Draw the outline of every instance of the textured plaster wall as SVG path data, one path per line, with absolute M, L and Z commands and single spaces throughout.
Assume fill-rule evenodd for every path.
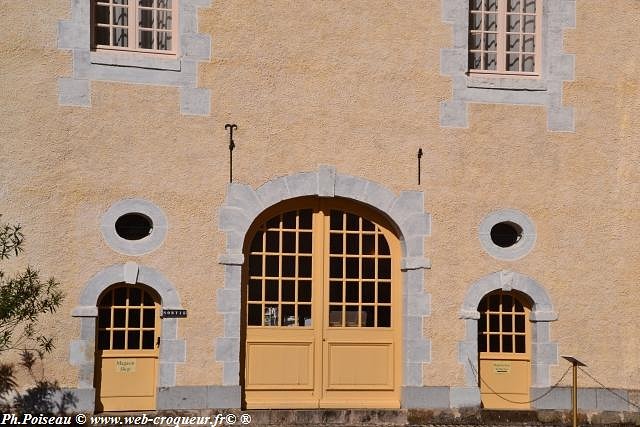
M 424 385 L 464 386 L 464 372 L 457 360 L 457 345 L 464 337 L 464 323 L 457 315 L 469 285 L 490 273 L 506 268 L 532 277 L 546 289 L 560 318 L 551 324 L 551 339 L 559 344 L 559 353 L 577 355 L 589 365 L 589 371 L 613 387 L 640 389 L 640 328 L 637 323 L 640 264 L 639 211 L 636 204 L 640 196 L 640 112 L 638 48 L 640 5 L 636 0 L 581 0 L 577 5 L 576 29 L 565 34 L 565 52 L 576 54 L 576 80 L 565 84 L 563 104 L 575 107 L 575 133 L 549 133 L 544 107 L 470 104 L 468 129 L 446 129 L 439 127 L 439 103 L 451 95 L 451 81 L 439 75 L 439 49 L 451 45 L 451 28 L 441 21 L 440 0 L 296 1 L 217 0 L 199 13 L 199 31 L 212 35 L 212 61 L 199 67 L 198 86 L 212 90 L 211 117 L 180 116 L 178 88 L 93 81 L 90 108 L 58 106 L 57 79 L 71 73 L 71 55 L 56 48 L 57 22 L 69 18 L 70 8 L 66 1 L 41 0 L 39 9 L 26 2 L 0 2 L 0 18 L 10 23 L 0 41 L 0 161 L 11 166 L 0 171 L 0 210 L 3 220 L 21 222 L 29 239 L 19 265 L 34 264 L 46 275 L 55 275 L 64 285 L 67 297 L 55 320 L 58 345 L 46 369 L 65 386 L 76 386 L 77 372 L 70 366 L 67 340 L 78 338 L 80 322 L 70 316 L 85 283 L 102 268 L 131 260 L 158 270 L 177 288 L 189 318 L 179 321 L 178 338 L 186 338 L 187 363 L 177 369 L 177 385 L 221 384 L 221 365 L 216 362 L 212 337 L 222 335 L 222 317 L 216 314 L 216 290 L 223 285 L 223 267 L 216 262 L 225 249 L 225 235 L 216 228 L 228 181 L 228 138 L 223 124 L 235 122 L 234 180 L 255 187 L 277 176 L 316 170 L 319 163 L 334 165 L 338 172 L 378 182 L 393 191 L 424 190 L 426 210 L 432 214 L 432 232 L 424 250 L 433 267 L 425 272 L 425 285 L 432 298 L 432 312 L 425 324 L 425 336 L 431 339 L 431 363 L 424 366 Z M 152 253 L 137 257 L 119 255 L 106 245 L 100 232 L 100 219 L 111 204 L 125 197 L 145 198 L 164 210 L 169 226 L 165 243 Z M 477 228 L 487 213 L 504 208 L 521 209 L 535 223 L 538 238 L 530 254 L 516 262 L 497 261 L 482 250 Z M 422 185 L 417 186 L 417 148 L 424 149 Z M 563 363 L 551 370 L 552 383 L 565 370 Z

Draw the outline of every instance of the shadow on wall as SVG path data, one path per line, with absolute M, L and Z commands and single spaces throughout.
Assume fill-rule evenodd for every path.
M 31 351 L 23 351 L 19 365 L 26 370 L 34 381 L 34 385 L 20 392 L 15 376 L 15 365 L 2 363 L 0 367 L 0 412 L 20 415 L 29 414 L 37 414 L 46 416 L 67 414 L 75 410 L 77 403 L 77 398 L 71 393 L 67 391 L 62 391 L 57 381 L 48 381 L 44 376 L 43 353 L 36 356 Z M 38 360 L 42 368 L 40 375 L 36 377 L 35 366 Z

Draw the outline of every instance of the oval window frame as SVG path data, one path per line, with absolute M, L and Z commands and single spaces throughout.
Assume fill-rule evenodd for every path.
M 150 253 L 160 247 L 165 239 L 168 227 L 167 217 L 160 208 L 151 202 L 143 199 L 132 198 L 130 199 L 125 199 L 115 202 L 103 215 L 100 228 L 104 239 L 108 246 L 117 252 L 126 255 L 138 256 Z M 126 214 L 137 214 L 145 216 L 150 220 L 152 228 L 150 234 L 138 240 L 128 240 L 120 236 L 116 231 L 115 225 L 117 220 Z
M 502 209 L 489 213 L 482 221 L 479 226 L 479 238 L 482 246 L 489 255 L 499 260 L 508 261 L 512 261 L 520 259 L 529 254 L 535 245 L 537 237 L 536 229 L 532 220 L 523 212 L 516 209 Z M 491 238 L 491 230 L 497 223 L 510 222 L 520 227 L 522 230 L 521 238 L 514 244 L 508 247 L 502 247 L 495 244 Z

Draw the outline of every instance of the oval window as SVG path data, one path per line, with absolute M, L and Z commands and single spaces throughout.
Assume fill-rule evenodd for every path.
M 505 248 L 513 246 L 521 239 L 523 230 L 518 224 L 508 221 L 495 224 L 491 229 L 490 234 L 492 242 L 498 246 Z
M 140 240 L 150 235 L 153 229 L 153 224 L 150 218 L 139 213 L 128 213 L 118 218 L 115 224 L 116 233 L 122 238 L 128 240 Z

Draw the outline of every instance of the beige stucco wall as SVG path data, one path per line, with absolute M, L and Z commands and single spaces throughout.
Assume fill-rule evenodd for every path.
M 478 279 L 500 269 L 510 269 L 532 277 L 546 288 L 560 319 L 551 325 L 552 340 L 558 342 L 560 354 L 573 354 L 588 363 L 590 372 L 612 387 L 640 389 L 640 328 L 637 323 L 640 266 L 640 211 L 636 205 L 640 195 L 640 110 L 638 48 L 640 5 L 636 0 L 581 0 L 577 6 L 577 27 L 565 35 L 565 51 L 576 54 L 576 80 L 565 84 L 564 104 L 575 107 L 576 133 L 548 132 L 544 107 L 470 104 L 468 129 L 440 128 L 439 103 L 451 96 L 451 81 L 439 75 L 439 50 L 451 45 L 451 27 L 441 22 L 440 1 L 214 1 L 212 7 L 200 11 L 199 31 L 212 35 L 212 61 L 199 67 L 199 86 L 212 90 L 210 117 L 180 116 L 178 88 L 93 81 L 90 108 L 58 106 L 57 78 L 71 75 L 71 55 L 56 48 L 57 21 L 70 18 L 70 3 L 46 0 L 37 3 L 0 1 L 0 13 L 7 35 L 0 39 L 0 159 L 4 167 L 0 175 L 0 210 L 4 220 L 23 224 L 28 241 L 18 265 L 32 264 L 62 282 L 67 296 L 52 329 L 59 338 L 47 370 L 65 386 L 76 386 L 78 372 L 69 366 L 68 341 L 79 334 L 79 321 L 69 315 L 88 279 L 107 266 L 132 260 L 159 270 L 176 286 L 189 317 L 179 322 L 179 337 L 187 339 L 187 363 L 177 369 L 177 385 L 220 384 L 222 371 L 214 356 L 214 337 L 222 334 L 222 319 L 215 310 L 215 290 L 223 285 L 223 268 L 216 261 L 224 251 L 225 237 L 218 229 L 217 212 L 224 199 L 228 177 L 228 138 L 223 124 L 237 122 L 234 179 L 255 187 L 277 176 L 317 169 L 317 164 L 333 164 L 339 172 L 378 182 L 394 191 L 423 190 L 434 228 L 424 247 L 434 266 L 425 272 L 426 287 L 432 296 L 432 315 L 425 324 L 425 335 L 432 340 L 432 362 L 424 366 L 425 385 L 464 385 L 463 371 L 457 360 L 457 344 L 464 336 L 464 322 L 457 318 L 466 290 Z M 99 231 L 100 218 L 112 203 L 126 197 L 146 198 L 164 209 L 170 228 L 163 246 L 149 255 L 128 258 L 107 247 Z M 535 222 L 538 234 L 534 251 L 515 262 L 497 261 L 481 249 L 477 227 L 486 214 L 500 208 L 519 208 Z M 422 184 L 417 186 L 417 148 L 424 149 Z M 553 381 L 565 370 L 563 362 L 550 373 Z

